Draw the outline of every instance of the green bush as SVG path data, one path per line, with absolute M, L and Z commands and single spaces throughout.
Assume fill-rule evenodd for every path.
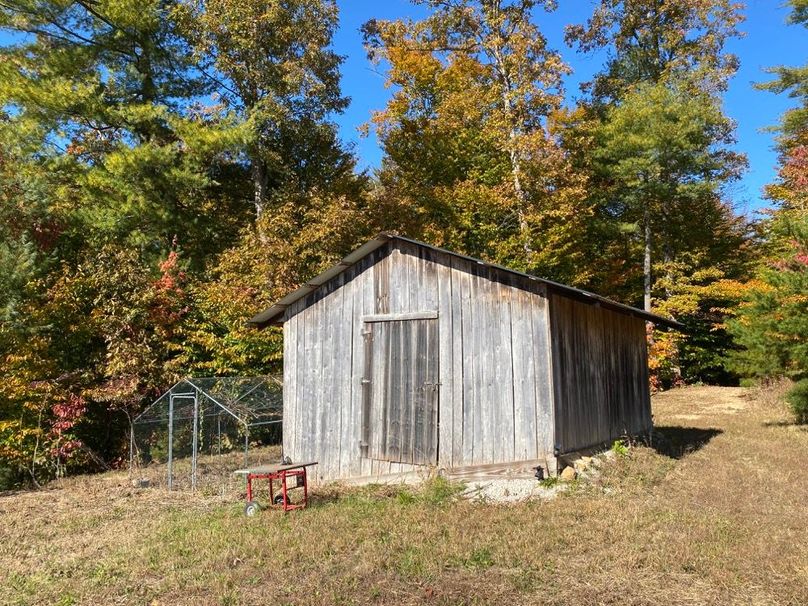
M 795 416 L 797 424 L 808 424 L 808 379 L 802 379 L 796 383 L 786 395 L 786 400 Z
M 617 455 L 621 457 L 628 456 L 629 452 L 629 446 L 627 442 L 623 439 L 619 439 L 614 441 L 611 450 Z

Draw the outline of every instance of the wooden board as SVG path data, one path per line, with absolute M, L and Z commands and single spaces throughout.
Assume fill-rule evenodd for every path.
M 620 436 L 647 432 L 651 426 L 650 403 L 645 343 L 645 324 L 643 320 L 614 312 L 595 305 L 589 305 L 554 294 L 551 299 L 551 321 L 556 427 L 556 441 L 562 453 L 609 443 Z
M 435 465 L 437 461 L 438 381 L 438 325 L 435 319 L 416 319 L 365 323 L 368 361 L 363 382 L 366 387 L 362 433 L 367 443 L 365 457 L 385 461 L 418 465 Z

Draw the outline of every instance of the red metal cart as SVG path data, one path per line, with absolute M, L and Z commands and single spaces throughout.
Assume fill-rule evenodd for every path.
M 252 480 L 269 480 L 269 497 L 270 505 L 279 506 L 285 511 L 305 508 L 308 504 L 308 491 L 307 468 L 316 465 L 317 461 L 291 464 L 272 464 L 237 470 L 233 473 L 246 476 L 247 492 L 247 501 L 245 505 L 245 514 L 252 517 L 260 510 L 260 506 L 254 497 Z M 290 490 L 301 489 L 303 497 L 300 502 L 292 503 L 290 497 Z M 275 495 L 274 481 L 280 482 L 280 493 Z M 293 485 L 289 485 L 291 480 L 295 481 Z

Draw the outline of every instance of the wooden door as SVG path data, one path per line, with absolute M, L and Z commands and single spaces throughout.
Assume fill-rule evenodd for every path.
M 439 388 L 438 319 L 407 319 L 403 320 L 377 320 L 365 322 L 363 334 L 365 339 L 365 368 L 363 384 L 362 455 L 369 458 L 420 465 L 435 465 L 438 459 L 438 410 Z

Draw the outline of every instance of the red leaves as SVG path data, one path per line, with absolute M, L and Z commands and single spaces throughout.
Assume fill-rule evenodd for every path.
M 62 434 L 66 431 L 73 428 L 86 411 L 86 403 L 83 397 L 73 394 L 68 394 L 67 400 L 58 402 L 52 405 L 51 410 L 56 420 L 52 424 L 53 431 L 58 435 Z
M 48 436 L 52 443 L 50 450 L 50 455 L 55 458 L 63 460 L 67 458 L 82 446 L 81 441 L 68 434 L 82 418 L 87 409 L 84 398 L 72 393 L 67 395 L 67 398 L 52 405 L 51 410 L 54 418 Z
M 155 324 L 163 328 L 169 333 L 173 332 L 171 327 L 179 322 L 189 309 L 185 304 L 187 297 L 185 287 L 187 280 L 186 273 L 179 267 L 179 254 L 173 249 L 165 260 L 158 265 L 162 275 L 152 284 L 153 299 L 151 309 L 151 317 Z
M 176 251 L 172 250 L 169 254 L 167 259 L 159 264 L 159 268 L 162 273 L 161 277 L 155 282 L 155 290 L 159 292 L 164 292 L 173 291 L 179 295 L 184 294 L 181 285 L 185 282 L 186 278 L 185 272 L 179 269 L 178 264 L 179 255 Z

